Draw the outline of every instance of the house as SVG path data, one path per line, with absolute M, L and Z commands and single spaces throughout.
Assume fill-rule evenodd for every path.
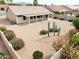
M 54 11 L 63 12 L 71 11 L 73 10 L 63 5 L 54 5 L 52 6 L 47 6 L 47 7 L 50 11 Z
M 75 16 L 73 13 L 74 9 L 72 9 L 66 6 L 62 5 L 55 5 L 51 6 L 47 6 L 47 9 L 54 13 L 51 17 L 56 19 L 57 18 L 62 20 L 63 19 L 68 20 L 72 20 L 76 17 Z
M 14 23 L 19 24 L 24 23 L 28 24 L 41 21 L 46 20 L 47 20 L 49 16 L 51 13 L 51 12 L 44 7 L 42 6 L 9 6 L 6 11 L 7 17 L 12 23 Z
M 72 5 L 68 5 L 67 7 L 73 9 L 72 14 L 77 15 L 79 15 L 79 5 L 77 6 Z

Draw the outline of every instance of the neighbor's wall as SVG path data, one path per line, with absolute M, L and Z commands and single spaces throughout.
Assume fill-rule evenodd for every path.
M 20 59 L 19 55 L 16 53 L 11 44 L 10 42 L 9 44 L 9 42 L 6 38 L 3 32 L 0 31 L 0 34 L 1 38 L 5 44 L 12 57 L 14 59 Z
M 59 19 L 71 20 L 72 20 L 76 17 L 75 16 L 71 16 L 63 15 L 54 15 L 54 17 L 57 17 Z
M 61 59 L 62 54 L 63 52 L 63 48 L 62 48 L 56 52 L 50 59 Z

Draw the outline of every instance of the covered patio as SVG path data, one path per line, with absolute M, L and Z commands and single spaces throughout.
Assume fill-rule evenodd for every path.
M 49 15 L 18 15 L 16 22 L 19 23 L 24 23 L 29 24 L 42 21 L 47 20 L 48 20 Z M 19 20 L 19 21 L 18 22 L 18 20 Z

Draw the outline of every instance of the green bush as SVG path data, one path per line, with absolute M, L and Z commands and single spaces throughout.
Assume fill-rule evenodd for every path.
M 43 53 L 39 51 L 35 51 L 33 54 L 33 59 L 43 59 Z
M 78 17 L 79 17 L 79 15 L 75 16 Z
M 58 17 L 53 17 L 54 19 L 58 19 Z
M 5 59 L 5 58 L 4 54 L 0 53 L 0 59 Z
M 72 20 L 68 20 L 69 22 L 73 22 L 73 18 Z
M 15 37 L 16 37 L 13 31 L 11 30 L 4 30 L 3 32 L 6 37 L 8 40 L 9 41 L 13 39 Z
M 2 31 L 6 30 L 6 27 L 5 26 L 1 26 L 0 29 Z
M 44 35 L 48 33 L 49 32 L 45 30 L 41 30 L 40 33 L 40 35 Z
M 77 19 L 73 20 L 73 25 L 74 23 L 75 28 L 79 29 L 79 18 L 75 18 Z
M 58 11 L 54 11 L 55 14 L 62 14 Z
M 63 53 L 61 57 L 61 59 L 79 59 L 79 49 L 78 51 L 76 46 L 74 49 L 73 45 L 74 46 L 73 44 L 75 43 L 72 44 L 68 43 L 67 42 L 63 48 Z
M 76 42 L 74 43 L 79 44 L 79 33 L 78 33 L 72 36 L 72 42 Z
M 15 50 L 19 50 L 23 48 L 24 47 L 24 43 L 22 39 L 16 38 L 15 38 L 10 41 L 10 42 Z
M 59 37 L 57 37 L 59 38 L 54 40 L 52 45 L 55 50 L 57 51 L 64 45 L 66 41 L 63 39 Z
M 60 18 L 60 20 L 64 20 L 64 18 Z
M 49 32 L 58 32 L 58 29 L 56 28 L 57 29 L 51 28 L 50 27 Z

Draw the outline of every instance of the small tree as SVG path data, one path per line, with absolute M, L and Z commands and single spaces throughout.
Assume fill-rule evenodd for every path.
M 33 59 L 43 59 L 43 53 L 39 51 L 35 51 L 33 54 Z
M 73 21 L 73 25 L 75 26 L 75 28 L 79 30 L 79 18 L 77 18 Z

